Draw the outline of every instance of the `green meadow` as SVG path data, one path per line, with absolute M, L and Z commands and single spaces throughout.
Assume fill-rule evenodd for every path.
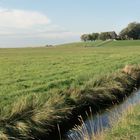
M 128 64 L 140 64 L 140 41 L 134 41 L 113 41 L 103 42 L 99 41 L 91 42 L 80 42 L 68 44 L 59 45 L 51 47 L 25 48 L 0 49 L 0 123 L 0 138 L 8 138 L 11 134 L 13 138 L 14 137 L 20 137 L 22 139 L 27 138 L 27 131 L 32 127 L 37 130 L 31 130 L 34 132 L 38 131 L 40 132 L 45 131 L 44 129 L 43 123 L 47 123 L 45 122 L 52 119 L 53 120 L 57 121 L 62 114 L 68 109 L 71 110 L 70 108 L 75 104 L 77 97 L 78 91 L 84 87 L 89 80 L 96 81 L 102 77 L 118 71 Z M 64 94 L 63 90 L 64 91 L 69 91 L 72 89 L 76 89 L 77 92 L 75 94 Z M 21 131 L 19 135 L 13 134 L 15 127 Z M 38 124 L 33 126 L 30 120 L 35 120 Z M 61 109 L 64 112 L 59 113 Z M 37 128 L 41 126 L 43 128 L 39 129 Z M 41 109 L 43 111 L 40 113 Z M 46 116 L 44 115 L 46 112 Z M 56 117 L 58 114 L 58 118 Z M 10 133 L 8 130 L 10 129 Z M 56 112 L 54 111 L 59 110 Z

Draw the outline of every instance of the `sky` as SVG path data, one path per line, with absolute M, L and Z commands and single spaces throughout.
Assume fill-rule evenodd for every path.
M 71 42 L 80 41 L 80 35 L 84 33 L 100 32 L 109 31 L 115 31 L 118 33 L 122 28 L 126 27 L 128 23 L 135 21 L 140 23 L 140 0 L 0 0 L 0 48 L 7 47 L 23 47 L 40 46 L 50 44 L 58 44 Z

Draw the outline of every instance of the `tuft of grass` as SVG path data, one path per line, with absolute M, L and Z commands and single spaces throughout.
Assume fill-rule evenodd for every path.
M 8 140 L 8 136 L 1 131 L 0 132 L 0 140 Z

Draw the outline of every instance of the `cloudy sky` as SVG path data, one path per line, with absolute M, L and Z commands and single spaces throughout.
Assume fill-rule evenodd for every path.
M 85 33 L 94 32 L 109 31 L 114 30 L 118 32 L 130 22 L 135 21 L 140 22 L 140 0 L 0 0 L 0 47 L 17 47 L 36 46 L 48 44 L 57 44 L 69 42 L 79 41 L 80 34 Z

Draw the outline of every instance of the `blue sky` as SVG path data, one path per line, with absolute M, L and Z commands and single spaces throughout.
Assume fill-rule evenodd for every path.
M 83 33 L 107 31 L 115 30 L 117 33 L 129 23 L 135 21 L 140 22 L 140 0 L 0 0 L 0 47 L 16 47 L 31 46 L 35 46 L 47 44 L 52 44 L 63 43 L 68 42 L 79 41 L 79 36 Z

